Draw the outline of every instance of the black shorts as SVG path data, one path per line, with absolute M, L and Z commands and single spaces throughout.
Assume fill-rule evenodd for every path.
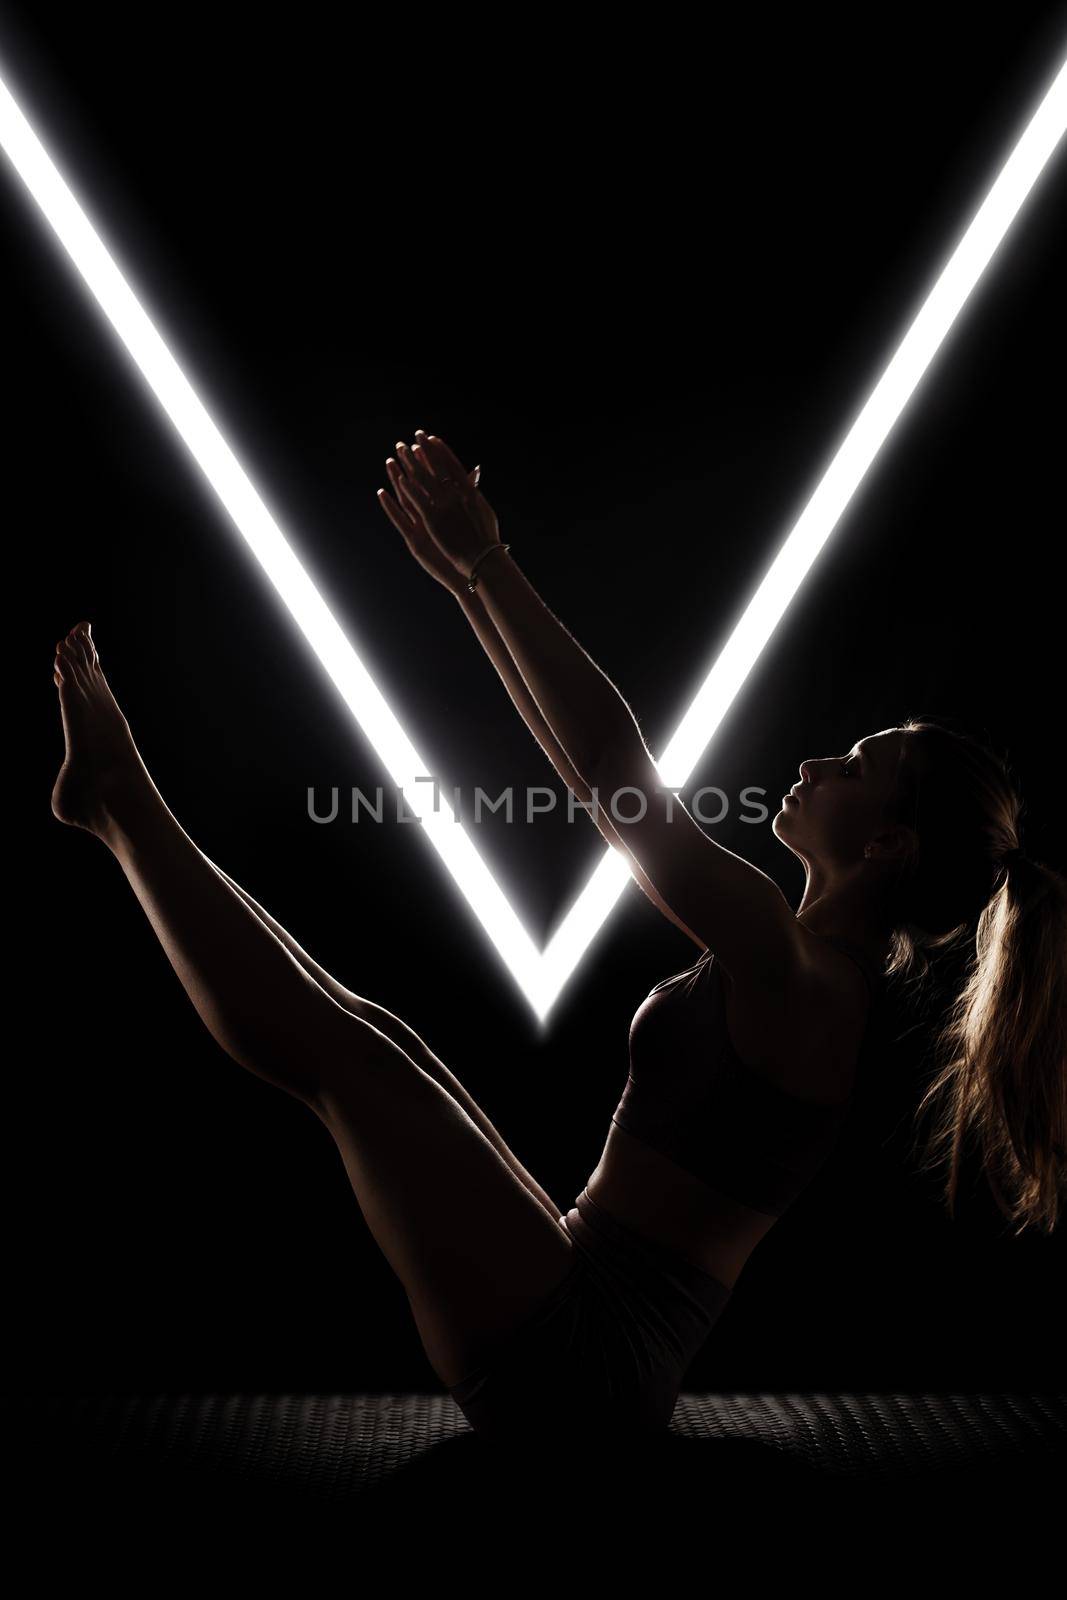
M 507 1443 L 572 1434 L 586 1438 L 639 1437 L 666 1432 L 685 1372 L 721 1314 L 733 1291 L 694 1263 L 642 1237 L 607 1214 L 583 1189 L 564 1221 L 574 1241 L 573 1261 L 565 1279 L 519 1329 L 508 1333 L 484 1364 L 448 1390 L 470 1424 L 482 1437 Z

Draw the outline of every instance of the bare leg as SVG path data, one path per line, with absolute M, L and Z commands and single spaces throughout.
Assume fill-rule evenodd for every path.
M 53 794 L 53 811 L 61 820 L 87 829 L 104 842 L 118 861 L 187 993 L 213 1036 L 235 1061 L 313 1108 L 336 1142 L 364 1217 L 406 1290 L 429 1359 L 444 1382 L 452 1383 L 545 1299 L 570 1268 L 572 1243 L 530 1188 L 449 1092 L 382 1031 L 337 1003 L 194 844 L 169 811 L 142 762 L 105 678 L 87 627 L 81 626 L 57 647 L 56 674 L 68 751 Z
M 453 1096 L 555 1221 L 560 1215 L 559 1207 L 517 1158 L 493 1123 L 457 1078 L 410 1025 L 384 1007 L 349 990 L 313 959 L 286 929 L 260 905 L 216 863 L 212 863 L 215 869 L 281 942 L 300 965 L 341 1008 L 370 1023 L 404 1050 L 406 1054 Z
M 68 752 L 53 792 L 53 811 L 60 820 L 83 827 L 105 843 L 119 863 L 195 1008 L 221 1047 L 245 1068 L 309 1103 L 317 1092 L 322 1012 L 334 1004 L 201 853 L 170 812 L 140 758 L 128 726 L 101 671 L 90 635 L 70 635 L 58 650 L 56 674 Z

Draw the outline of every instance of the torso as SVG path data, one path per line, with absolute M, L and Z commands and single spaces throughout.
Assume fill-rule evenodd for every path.
M 856 963 L 820 938 L 802 929 L 795 974 L 783 995 L 746 989 L 722 972 L 726 1025 L 739 1060 L 788 1093 L 826 1104 L 838 1104 L 849 1098 L 869 1003 L 866 985 Z M 777 1220 L 716 1190 L 612 1122 L 599 1163 L 585 1185 L 590 1197 L 625 1225 L 689 1259 L 731 1288 L 752 1252 Z

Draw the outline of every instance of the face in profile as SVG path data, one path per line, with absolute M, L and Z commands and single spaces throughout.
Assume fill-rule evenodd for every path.
M 892 804 L 896 796 L 898 764 L 906 734 L 897 727 L 861 738 L 847 754 L 803 760 L 799 778 L 772 821 L 773 834 L 805 863 L 815 861 L 825 866 L 848 866 L 864 860 L 865 847 L 879 839 L 892 825 Z

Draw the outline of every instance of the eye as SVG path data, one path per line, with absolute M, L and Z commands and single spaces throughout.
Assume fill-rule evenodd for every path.
M 848 776 L 853 777 L 858 775 L 859 767 L 858 759 L 854 757 L 850 757 L 846 762 L 843 771 Z

